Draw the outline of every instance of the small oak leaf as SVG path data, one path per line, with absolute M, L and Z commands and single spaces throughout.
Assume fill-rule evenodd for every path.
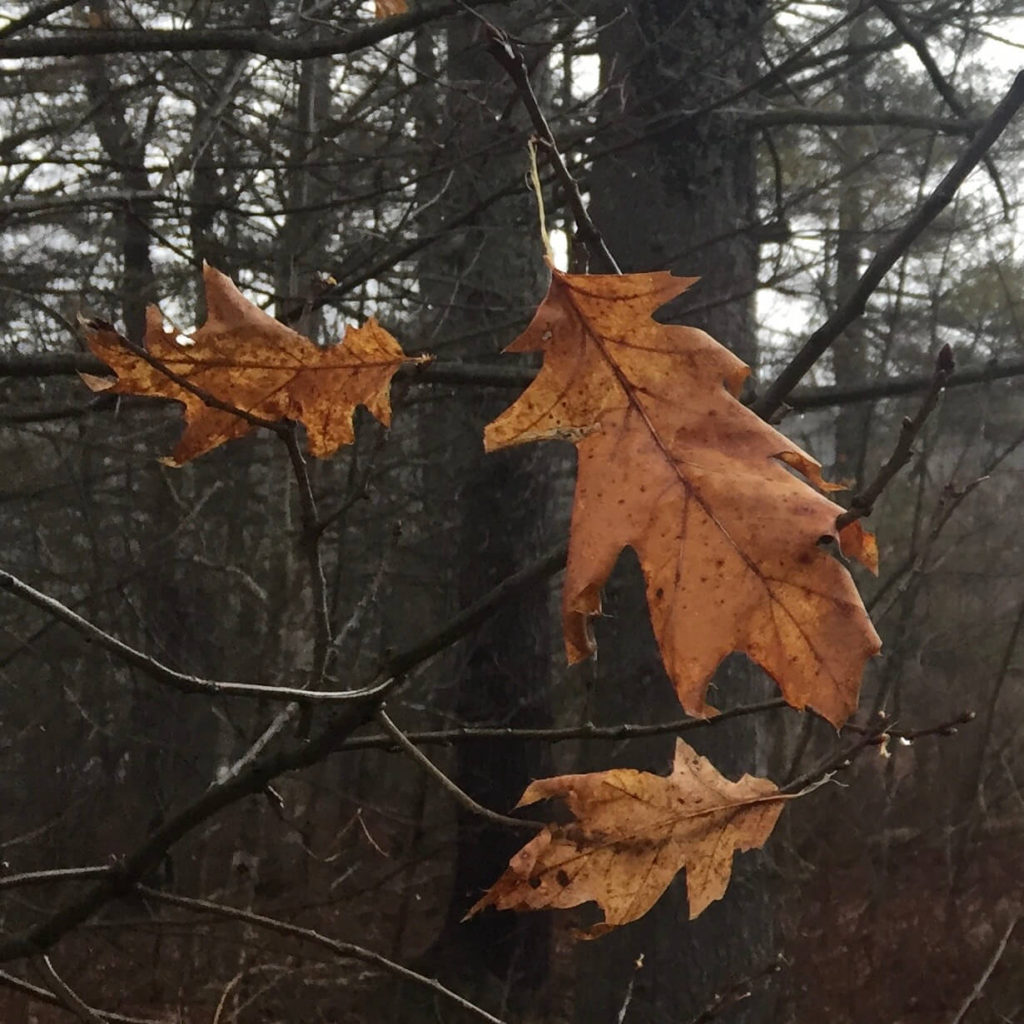
M 363 403 L 382 424 L 390 424 L 389 381 L 403 363 L 423 361 L 424 357 L 407 358 L 393 337 L 372 318 L 360 327 L 348 326 L 343 343 L 321 348 L 247 301 L 227 277 L 206 264 L 203 270 L 208 312 L 206 322 L 192 334 L 190 344 L 182 344 L 176 331 L 166 327 L 159 311 L 152 306 L 147 309 L 144 354 L 133 347 L 108 324 L 93 322 L 86 326 L 90 350 L 116 372 L 116 381 L 85 374 L 85 382 L 94 390 L 174 399 L 184 405 L 186 428 L 169 462 L 177 466 L 253 429 L 254 420 L 241 417 L 239 411 L 261 422 L 292 420 L 305 424 L 310 452 L 324 458 L 354 439 L 352 419 L 356 406 Z
M 524 792 L 519 807 L 550 798 L 564 799 L 575 820 L 568 825 L 548 825 L 511 858 L 507 870 L 465 916 L 469 918 L 488 906 L 517 911 L 573 907 L 593 900 L 604 911 L 604 920 L 582 935 L 591 939 L 643 916 L 654 904 L 678 872 L 685 869 L 691 920 L 726 893 L 735 852 L 760 848 L 772 832 L 787 797 L 769 780 L 746 775 L 733 783 L 683 741 L 677 740 L 672 773 L 666 777 L 629 769 L 614 769 L 590 774 L 568 775 L 534 781 Z

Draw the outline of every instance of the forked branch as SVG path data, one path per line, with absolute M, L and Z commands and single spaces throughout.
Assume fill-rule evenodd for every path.
M 870 515 L 876 502 L 890 482 L 910 460 L 914 452 L 913 446 L 956 367 L 951 347 L 947 344 L 942 346 L 937 358 L 930 388 L 915 415 L 902 420 L 900 431 L 894 450 L 878 471 L 872 482 L 854 495 L 847 510 L 837 517 L 836 526 L 839 530 L 860 518 Z

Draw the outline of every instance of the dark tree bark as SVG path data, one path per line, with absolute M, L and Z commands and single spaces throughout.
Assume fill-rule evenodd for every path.
M 701 276 L 700 284 L 657 317 L 700 326 L 752 364 L 756 356 L 751 309 L 756 279 L 757 245 L 751 228 L 755 221 L 755 158 L 752 135 L 734 116 L 714 113 L 678 119 L 678 111 L 702 111 L 754 79 L 763 6 L 758 0 L 701 0 L 683 5 L 667 0 L 634 0 L 600 42 L 608 102 L 618 104 L 622 149 L 598 161 L 588 182 L 594 215 L 610 249 L 625 271 L 669 268 L 679 274 Z M 613 1020 L 627 1001 L 626 1021 L 687 1020 L 700 1012 L 718 991 L 756 972 L 772 954 L 772 922 L 761 855 L 746 854 L 736 859 L 734 880 L 725 898 L 691 924 L 682 877 L 645 918 L 580 951 L 576 1020 Z M 606 591 L 604 618 L 597 623 L 599 650 L 592 703 L 595 721 L 635 720 L 640 707 L 653 719 L 679 714 L 651 633 L 639 568 L 632 553 L 624 556 Z M 756 725 L 749 720 L 720 727 L 694 743 L 728 776 L 763 770 Z M 766 682 L 743 660 L 735 657 L 718 672 L 709 700 L 721 708 L 764 694 Z M 619 748 L 614 764 L 666 773 L 671 759 L 672 739 L 632 743 Z M 760 992 L 721 1014 L 722 1021 L 766 1021 L 770 1002 Z M 608 767 L 608 747 L 583 757 L 588 771 Z M 671 128 L 656 127 L 671 116 Z
M 434 389 L 421 409 L 418 432 L 425 462 L 424 505 L 434 517 L 429 553 L 420 551 L 452 609 L 469 605 L 552 543 L 550 452 L 526 447 L 488 455 L 483 452 L 482 428 L 509 404 L 506 391 L 462 388 L 444 396 Z M 525 323 L 543 291 L 545 274 L 532 199 L 527 193 L 493 207 L 451 238 L 422 265 L 421 292 L 426 302 L 423 337 L 464 339 L 445 345 L 445 356 L 477 363 L 507 362 L 500 352 Z M 462 924 L 467 908 L 497 879 L 524 836 L 458 808 L 452 891 L 447 916 L 430 959 L 480 1003 L 512 1020 L 536 1009 L 547 976 L 549 920 L 545 915 L 484 914 Z M 436 138 L 445 131 L 442 160 L 455 163 L 436 216 L 453 219 L 488 197 L 495 183 L 525 169 L 525 147 L 507 145 L 513 126 L 495 115 L 508 106 L 513 87 L 488 52 L 485 28 L 474 19 L 460 19 L 443 34 L 443 77 L 452 85 L 437 108 L 420 110 L 425 132 Z M 543 588 L 509 602 L 459 650 L 447 680 L 449 708 L 459 722 L 534 726 L 547 724 L 551 657 L 549 601 Z M 546 773 L 546 749 L 535 744 L 507 743 L 499 750 L 485 742 L 459 744 L 446 768 L 460 787 L 483 805 L 504 813 L 515 804 L 530 779 Z M 425 38 L 419 56 L 421 72 L 438 75 L 436 38 Z M 424 192 L 437 194 L 433 180 Z
M 851 127 L 842 133 L 840 145 L 841 174 L 836 249 L 835 307 L 839 306 L 852 294 L 862 273 L 865 211 L 860 166 L 866 146 L 865 131 L 862 127 Z M 863 480 L 870 421 L 874 410 L 872 403 L 854 403 L 840 408 L 837 415 L 835 433 L 836 453 L 834 471 L 836 479 L 848 481 L 855 486 Z M 836 384 L 840 386 L 869 379 L 868 344 L 863 320 L 858 320 L 846 329 L 833 347 L 832 356 Z M 856 113 L 865 108 L 864 66 L 854 65 L 847 74 L 841 88 L 844 109 Z M 866 15 L 862 15 L 851 24 L 848 38 L 851 46 L 865 45 L 869 38 Z

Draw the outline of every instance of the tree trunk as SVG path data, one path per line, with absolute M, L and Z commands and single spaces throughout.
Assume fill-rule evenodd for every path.
M 699 285 L 657 315 L 660 319 L 700 326 L 751 364 L 756 356 L 751 302 L 756 284 L 757 248 L 751 229 L 755 222 L 755 156 L 751 134 L 736 116 L 722 113 L 694 114 L 732 94 L 754 79 L 763 6 L 759 0 L 701 0 L 681 6 L 671 0 L 634 0 L 601 40 L 602 72 L 624 147 L 597 162 L 588 183 L 596 222 L 623 271 L 662 269 L 702 277 Z M 580 951 L 576 1020 L 684 1021 L 698 1014 L 719 992 L 761 970 L 773 953 L 772 921 L 761 854 L 743 854 L 736 859 L 733 881 L 725 897 L 690 923 L 685 887 L 681 877 L 645 918 Z M 676 717 L 680 712 L 653 641 L 639 568 L 633 554 L 624 557 L 607 588 L 604 617 L 596 624 L 599 650 L 592 702 L 594 720 L 607 722 Z M 740 719 L 704 733 L 694 744 L 730 777 L 764 769 L 755 720 Z M 709 699 L 721 707 L 747 702 L 767 693 L 764 677 L 736 656 L 719 670 Z M 667 773 L 673 742 L 668 738 L 617 746 L 612 764 Z M 755 986 L 753 995 L 721 1013 L 723 1022 L 770 1020 L 770 1000 Z M 611 766 L 608 747 L 595 745 L 583 758 L 588 771 Z
M 464 387 L 420 405 L 418 436 L 424 462 L 423 503 L 432 521 L 429 555 L 421 550 L 420 569 L 430 564 L 451 608 L 466 607 L 550 545 L 550 452 L 526 448 L 486 455 L 482 443 L 483 427 L 508 404 L 507 392 Z M 444 344 L 444 356 L 478 363 L 508 361 L 500 352 L 525 323 L 543 291 L 545 274 L 532 199 L 525 194 L 492 207 L 433 250 L 423 263 L 420 292 L 425 302 L 424 345 Z M 485 914 L 461 924 L 467 909 L 501 873 L 524 835 L 488 822 L 458 807 L 450 905 L 429 961 L 462 992 L 507 1020 L 535 1010 L 547 973 L 549 920 L 543 915 Z M 492 115 L 508 105 L 513 87 L 488 52 L 485 26 L 466 17 L 443 33 L 444 76 L 452 85 L 441 107 L 419 111 L 424 130 L 454 166 L 435 216 L 441 221 L 458 217 L 526 165 L 526 150 L 507 146 L 509 126 Z M 540 584 L 535 591 L 510 601 L 461 646 L 440 686 L 449 687 L 444 699 L 458 723 L 534 726 L 548 722 L 551 645 L 548 591 Z M 451 759 L 440 763 L 461 788 L 485 806 L 507 813 L 532 778 L 545 772 L 544 750 L 534 744 L 460 743 Z M 436 75 L 436 38 L 424 38 L 418 56 L 421 72 Z M 429 181 L 424 192 L 436 195 L 437 182 Z

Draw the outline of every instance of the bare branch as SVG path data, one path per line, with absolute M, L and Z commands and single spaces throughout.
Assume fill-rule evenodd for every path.
M 303 703 L 333 703 L 364 699 L 368 693 L 364 690 L 322 691 L 309 691 L 301 688 L 209 680 L 175 670 L 125 643 L 94 624 L 60 602 L 30 586 L 8 572 L 0 570 L 0 588 L 39 608 L 76 631 L 90 642 L 94 642 L 120 659 L 156 681 L 182 693 L 189 694 Z
M 770 419 L 783 405 L 788 395 L 804 375 L 828 349 L 847 326 L 863 314 L 868 300 L 888 271 L 909 248 L 919 235 L 952 200 L 961 184 L 999 137 L 1024 102 L 1024 72 L 1019 72 L 1010 88 L 984 125 L 940 182 L 888 244 L 876 253 L 851 294 L 827 320 L 810 337 L 761 398 L 753 403 L 752 409 L 764 419 Z
M 5 971 L 0 971 L 0 984 L 14 991 L 20 992 L 30 998 L 50 1005 L 64 1007 L 64 1002 L 50 990 L 32 984 Z M 94 1010 L 94 1012 L 104 1024 L 162 1024 L 162 1022 L 151 1018 L 140 1018 L 107 1011 Z
M 30 10 L 19 18 L 14 19 L 0 29 L 0 39 L 8 37 L 39 23 L 51 15 L 71 7 L 77 0 L 48 0 L 50 1 Z
M 745 123 L 757 128 L 790 125 L 825 126 L 887 126 L 939 132 L 950 135 L 972 135 L 980 129 L 983 123 L 981 119 L 971 118 L 964 114 L 955 118 L 931 116 L 904 110 L 833 110 L 810 107 L 790 107 L 766 110 L 723 108 L 720 113 L 741 116 Z
M 103 1017 L 86 1004 L 64 981 L 53 966 L 49 957 L 44 955 L 39 961 L 41 971 L 49 980 L 62 1004 L 85 1024 L 106 1024 Z
M 949 737 L 957 734 L 957 726 L 973 721 L 976 717 L 973 712 L 963 712 L 954 717 L 931 726 L 910 730 L 897 730 L 888 726 L 887 716 L 880 711 L 874 715 L 867 725 L 848 724 L 844 727 L 859 734 L 857 739 L 825 755 L 814 768 L 780 787 L 780 793 L 797 795 L 816 786 L 836 773 L 849 767 L 860 753 L 869 747 L 882 747 L 891 736 L 910 742 L 926 736 Z
M 780 953 L 776 958 L 753 974 L 729 985 L 725 990 L 715 995 L 709 1004 L 695 1017 L 691 1020 L 689 1024 L 706 1024 L 736 1004 L 750 997 L 756 984 L 766 982 L 781 972 L 785 963 L 784 958 Z
M 603 740 L 614 741 L 671 734 L 713 727 L 732 719 L 773 710 L 785 709 L 790 706 L 782 697 L 732 708 L 710 718 L 700 719 L 687 717 L 654 724 L 621 723 L 617 725 L 599 726 L 589 722 L 567 727 L 537 728 L 521 728 L 497 726 L 470 726 L 444 730 L 405 733 L 406 739 L 415 745 L 450 745 L 481 740 L 533 741 L 551 743 L 575 740 Z M 394 749 L 397 743 L 391 736 L 383 734 L 353 737 L 338 749 Z
M 589 214 L 578 186 L 567 166 L 531 85 L 526 64 L 519 50 L 508 35 L 487 22 L 490 39 L 489 51 L 508 74 L 516 88 L 553 167 L 557 179 L 563 186 L 575 219 L 579 233 L 590 250 L 601 258 L 612 272 L 620 274 L 621 270 Z
M 951 1020 L 950 1024 L 961 1024 L 970 1009 L 981 996 L 988 981 L 1005 952 L 1010 939 L 1020 920 L 1019 916 L 1013 918 L 1005 930 L 1003 935 L 987 965 L 972 990 Z
M 107 876 L 111 872 L 109 866 L 100 865 L 81 867 L 43 870 L 0 876 L 0 891 L 10 889 L 45 884 L 52 884 L 82 880 L 93 880 Z
M 904 417 L 894 451 L 879 469 L 873 481 L 853 496 L 848 509 L 836 518 L 836 529 L 840 530 L 861 517 L 870 515 L 877 500 L 894 477 L 909 461 L 913 453 L 913 444 L 929 417 L 955 368 L 952 350 L 948 344 L 942 347 L 937 358 L 931 386 L 914 417 Z
M 454 616 L 431 636 L 392 656 L 375 678 L 381 684 L 400 678 L 412 669 L 440 652 L 487 620 L 500 604 L 561 571 L 564 567 L 568 549 L 567 543 L 563 543 L 499 583 L 479 600 Z
M 427 758 L 390 718 L 382 705 L 378 710 L 376 717 L 388 734 L 392 742 L 400 748 L 445 790 L 470 812 L 503 827 L 535 831 L 544 827 L 543 823 L 509 817 L 484 807 L 458 786 L 442 771 Z
M 786 400 L 786 405 L 796 411 L 839 406 L 924 392 L 931 388 L 934 378 L 934 373 L 891 378 L 870 383 L 829 387 L 797 388 Z M 945 383 L 946 390 L 1024 376 L 1024 360 L 992 361 L 980 366 L 955 369 Z
M 285 60 L 306 60 L 310 58 L 351 54 L 378 44 L 387 39 L 459 11 L 464 4 L 424 2 L 406 13 L 371 23 L 343 35 L 323 38 L 287 38 L 273 31 L 236 27 L 189 29 L 134 29 L 124 30 L 99 28 L 0 42 L 0 59 L 128 53 L 168 53 L 214 51 L 254 53 Z M 470 6 L 483 6 L 485 2 L 504 5 L 511 0 L 466 0 Z
M 323 680 L 331 638 L 330 612 L 328 607 L 327 586 L 320 551 L 321 528 L 315 499 L 305 459 L 299 446 L 297 431 L 294 423 L 288 423 L 290 429 L 280 435 L 284 441 L 298 486 L 301 523 L 300 547 L 308 563 L 313 601 L 314 639 L 313 663 L 306 688 L 317 688 Z
M 914 50 L 932 82 L 950 109 L 961 118 L 967 118 L 967 110 L 931 55 L 926 38 L 904 18 L 898 6 L 890 0 L 874 0 L 875 6 L 882 11 L 902 37 Z M 1010 220 L 1010 204 L 998 172 L 990 157 L 986 154 L 983 158 L 983 162 L 1000 198 L 1006 219 Z

